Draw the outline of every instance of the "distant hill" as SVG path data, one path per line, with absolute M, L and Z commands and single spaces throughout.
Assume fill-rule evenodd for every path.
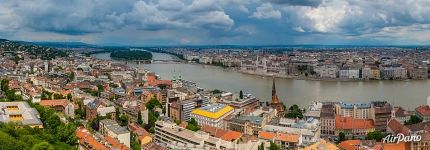
M 81 42 L 29 42 L 32 43 L 35 45 L 50 47 L 59 48 L 96 48 L 99 46 L 95 45 L 89 44 Z
M 30 42 L 11 41 L 6 39 L 0 39 L 0 50 L 1 50 L 5 52 L 12 53 L 17 57 L 16 52 L 22 51 L 20 52 L 25 52 L 30 55 L 31 58 L 39 58 L 45 60 L 50 60 L 59 57 L 63 57 L 67 56 L 67 52 L 61 51 L 56 48 L 36 45 Z

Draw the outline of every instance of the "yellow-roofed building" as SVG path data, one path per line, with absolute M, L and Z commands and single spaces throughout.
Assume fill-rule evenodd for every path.
M 196 120 L 200 126 L 211 126 L 220 128 L 225 129 L 225 123 L 224 118 L 233 113 L 234 112 L 234 108 L 230 106 L 224 104 L 214 103 L 216 104 L 212 104 L 199 108 L 195 109 L 192 111 L 190 116 Z

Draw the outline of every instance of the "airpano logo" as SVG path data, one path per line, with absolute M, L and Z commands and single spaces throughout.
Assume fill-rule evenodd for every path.
M 383 142 L 386 143 L 397 143 L 397 144 L 401 142 L 417 142 L 421 141 L 421 135 L 415 135 L 417 134 L 409 135 L 405 135 L 401 133 L 400 133 L 396 135 L 387 135 L 387 136 L 383 138 Z

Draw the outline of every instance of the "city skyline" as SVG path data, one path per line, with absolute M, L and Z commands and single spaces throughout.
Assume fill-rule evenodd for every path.
M 138 1 L 130 0 L 118 2 L 114 1 L 76 1 L 58 2 L 49 0 L 41 1 L 2 1 L 0 8 L 0 38 L 23 41 L 78 42 L 100 45 L 144 46 L 171 45 L 299 45 L 303 44 L 320 45 L 430 45 L 429 26 L 430 19 L 427 15 L 430 9 L 425 7 L 429 5 L 430 1 L 339 1 L 325 0 L 305 1 L 293 0 L 288 1 L 272 0 L 221 0 L 217 1 L 203 0 L 170 0 Z

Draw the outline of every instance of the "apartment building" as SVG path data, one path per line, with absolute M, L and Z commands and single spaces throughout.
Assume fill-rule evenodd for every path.
M 192 111 L 190 116 L 191 118 L 195 118 L 199 125 L 202 126 L 211 126 L 220 128 L 224 129 L 226 128 L 226 124 L 224 120 L 226 117 L 234 112 L 234 108 L 230 106 L 224 104 L 214 103 L 216 104 L 211 104 L 206 106 L 195 109 Z
M 112 138 L 116 139 L 121 143 L 125 145 L 129 148 L 130 148 L 130 131 L 126 128 L 119 125 L 116 121 L 109 119 L 103 119 L 105 120 L 100 120 L 99 125 L 99 130 L 101 134 L 112 137 Z
M 203 131 L 194 132 L 190 130 L 180 127 L 173 123 L 161 121 L 157 121 L 155 127 L 155 134 L 154 141 L 160 144 L 164 147 L 171 149 L 189 149 L 193 150 L 204 149 L 219 149 L 223 150 L 230 149 L 235 149 L 237 145 L 236 146 L 235 142 L 227 141 L 211 136 L 207 133 L 201 132 Z

